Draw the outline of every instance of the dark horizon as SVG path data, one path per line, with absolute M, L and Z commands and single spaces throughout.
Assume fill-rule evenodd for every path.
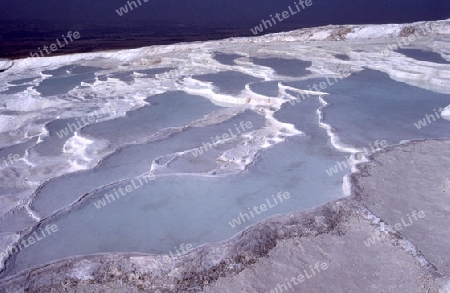
M 0 4 L 5 8 L 0 16 L 0 20 L 35 20 L 108 21 L 141 20 L 158 20 L 202 24 L 250 25 L 274 13 L 284 11 L 286 7 L 294 5 L 295 0 L 280 0 L 276 2 L 269 0 L 242 0 L 234 2 L 222 0 L 190 0 L 190 2 L 175 0 L 139 0 L 141 5 L 120 18 L 115 11 L 129 2 L 125 0 L 111 0 L 106 3 L 87 0 L 67 1 L 42 0 L 37 3 L 31 3 L 27 0 L 17 0 L 13 2 L 5 0 L 0 0 Z M 379 23 L 391 19 L 396 22 L 409 22 L 424 19 L 430 20 L 442 19 L 450 17 L 450 5 L 447 0 L 344 0 L 340 1 L 326 0 L 312 0 L 313 4 L 303 16 L 289 20 L 298 23 L 302 23 L 301 18 L 310 21 L 314 18 L 325 24 L 340 24 L 344 22 L 349 23 L 353 21 L 369 23 Z M 136 4 L 138 0 L 133 0 Z
M 270 16 L 288 10 L 289 5 L 294 7 L 294 0 L 271 1 L 267 0 L 243 0 L 235 3 L 223 0 L 193 0 L 186 2 L 175 0 L 138 0 L 134 0 L 135 5 L 132 11 L 126 0 L 113 0 L 106 3 L 85 0 L 73 1 L 64 1 L 44 0 L 37 3 L 30 3 L 26 0 L 17 0 L 12 2 L 0 0 L 4 10 L 0 17 L 1 28 L 0 39 L 2 43 L 0 50 L 0 57 L 14 58 L 25 57 L 40 46 L 47 44 L 68 31 L 80 31 L 81 39 L 64 49 L 59 50 L 53 55 L 113 49 L 133 48 L 152 45 L 194 41 L 201 41 L 242 36 L 254 36 L 250 30 L 260 24 L 262 20 L 269 20 Z M 266 30 L 262 34 L 286 31 L 302 28 L 328 25 L 357 24 L 408 23 L 410 22 L 450 19 L 450 5 L 447 0 L 344 0 L 340 1 L 326 0 L 312 0 L 311 6 Z M 129 11 L 121 16 L 115 11 L 126 5 Z

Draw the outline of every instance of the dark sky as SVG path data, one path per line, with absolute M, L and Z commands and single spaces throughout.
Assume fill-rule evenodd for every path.
M 268 15 L 285 10 L 289 5 L 293 5 L 294 0 L 154 0 L 150 0 L 146 3 L 141 0 L 142 6 L 121 17 L 118 16 L 115 10 L 126 4 L 127 0 L 0 0 L 1 8 L 0 19 L 11 19 L 30 20 L 34 19 L 45 20 L 113 21 L 118 22 L 126 20 L 164 20 L 197 23 L 204 23 L 232 25 L 251 24 L 260 22 L 262 18 L 268 19 Z M 395 22 L 409 22 L 417 20 L 426 20 L 450 18 L 450 0 L 313 0 L 313 5 L 303 12 L 301 16 L 292 17 L 289 21 L 302 23 L 317 22 L 324 24 L 345 23 L 372 23 Z
M 290 5 L 295 11 L 294 4 L 300 0 L 147 0 L 140 0 L 142 4 L 120 17 L 115 10 L 126 5 L 128 0 L 0 0 L 0 57 L 15 58 L 25 57 L 38 48 L 52 43 L 56 38 L 69 31 L 79 31 L 83 38 L 58 50 L 54 55 L 114 49 L 121 49 L 181 42 L 201 41 L 241 36 L 253 36 L 250 29 L 261 24 L 262 19 L 269 20 L 269 16 L 287 11 Z M 398 23 L 446 19 L 450 18 L 450 0 L 312 0 L 312 6 L 265 30 L 264 34 L 332 24 L 365 24 Z

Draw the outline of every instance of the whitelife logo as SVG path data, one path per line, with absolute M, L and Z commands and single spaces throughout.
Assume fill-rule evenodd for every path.
M 116 11 L 119 16 L 123 16 L 124 14 L 128 13 L 128 8 L 129 7 L 131 12 L 132 10 L 135 8 L 139 7 L 135 1 L 127 1 L 127 3 L 128 4 L 122 7 L 121 7 L 117 10 Z M 139 4 L 139 6 L 142 6 L 141 0 L 138 0 L 137 1 Z M 150 0 L 142 0 L 145 4 L 146 3 Z M 133 9 L 133 4 L 134 6 L 134 7 Z
M 266 199 L 267 206 L 266 204 L 262 204 L 258 207 L 259 206 L 255 206 L 252 208 L 248 208 L 250 215 L 246 213 L 241 213 L 240 212 L 239 217 L 235 218 L 228 222 L 231 227 L 234 228 L 244 223 L 248 220 L 253 219 L 255 216 L 252 211 L 253 211 L 258 215 L 274 207 L 275 207 L 281 203 L 283 203 L 283 199 L 286 200 L 290 199 L 290 193 L 288 192 L 278 192 L 277 196 L 273 195 L 272 196 L 272 200 Z
M 9 154 L 6 160 L 4 157 L 2 159 L 4 164 L 4 166 L 1 165 L 3 165 L 1 162 L 0 165 L 0 170 L 4 168 L 10 167 L 12 165 L 16 162 L 20 160 L 21 158 L 19 154 Z
M 212 143 L 207 143 L 203 142 L 201 147 L 200 148 L 196 148 L 193 150 L 191 152 L 194 157 L 201 155 L 205 152 L 212 149 L 216 146 L 220 144 L 224 144 L 227 140 L 231 139 L 235 139 L 237 136 L 241 134 L 241 128 L 243 133 L 248 130 L 249 130 L 253 127 L 252 123 L 249 121 L 245 122 L 241 121 L 238 128 L 235 123 L 235 126 L 234 124 L 237 134 L 234 134 L 232 130 L 228 128 L 228 133 L 221 134 L 223 135 L 221 136 L 217 135 L 214 140 L 212 136 L 211 139 Z
M 80 38 L 81 37 L 79 31 L 75 31 L 72 35 L 72 31 L 69 31 L 66 36 L 62 35 L 63 41 L 64 39 L 64 43 L 63 45 L 57 37 L 56 41 L 57 45 L 53 43 L 48 47 L 49 46 L 44 46 L 43 48 L 46 54 L 48 55 L 69 44 L 66 38 L 67 37 L 70 41 L 71 42 Z M 40 47 L 38 47 L 39 53 L 40 51 L 40 56 L 39 55 L 38 53 L 30 53 L 30 57 L 40 57 L 44 57 L 44 55 Z M 50 47 L 50 51 L 48 50 Z
M 378 151 L 385 148 L 389 145 L 388 144 L 386 140 L 376 140 L 373 147 L 371 143 L 369 143 L 371 149 L 369 152 L 365 147 L 363 148 L 364 152 L 360 152 L 355 155 L 356 159 L 361 159 L 364 153 L 367 157 Z M 342 162 L 337 161 L 335 165 L 327 170 L 325 170 L 328 175 L 331 176 L 334 174 L 338 174 L 341 171 L 352 166 L 351 157 L 352 156 L 348 156 L 346 161 L 340 161 Z M 375 145 L 375 150 L 374 148 Z
M 330 86 L 331 86 L 339 82 L 338 78 L 341 80 L 351 75 L 351 74 L 352 73 L 339 70 L 338 72 L 338 76 L 333 78 L 335 82 L 330 81 L 330 77 L 326 77 L 327 84 L 326 82 L 321 82 L 318 84 L 314 83 L 312 86 L 308 84 L 308 88 L 310 92 L 314 92 L 312 91 L 319 92 L 323 91 Z M 293 106 L 296 104 L 301 102 L 301 101 L 307 99 L 304 95 L 305 93 L 307 97 L 310 97 L 310 93 L 308 93 L 300 92 L 301 98 L 300 98 L 297 93 L 297 98 L 293 100 L 289 100 L 288 102 Z
M 110 194 L 106 193 L 102 198 L 94 202 L 94 206 L 98 209 L 100 209 L 108 204 L 115 201 L 116 199 L 120 199 L 120 196 L 124 196 L 131 193 L 136 190 L 140 188 L 154 180 L 156 177 L 154 173 L 150 171 L 139 176 L 131 180 L 131 184 L 126 185 L 124 188 L 120 187 L 117 189 L 113 189 Z M 135 181 L 135 180 L 139 181 L 139 186 Z
M 286 278 L 286 283 L 281 284 L 277 284 L 277 286 L 273 289 L 265 293 L 282 293 L 286 291 L 287 292 L 300 292 L 293 288 L 293 285 L 298 285 L 324 271 L 328 269 L 329 268 L 327 263 L 323 262 L 322 263 L 316 262 L 313 269 L 313 267 L 309 265 L 309 269 L 303 269 L 303 273 L 305 273 L 297 276 L 292 277 L 289 279 Z
M 271 21 L 269 20 L 262 20 L 260 25 L 255 27 L 254 29 L 250 29 L 253 34 L 256 35 L 263 32 L 265 27 L 265 29 L 267 29 L 272 26 L 277 24 L 277 22 L 275 18 L 280 22 L 300 12 L 313 4 L 312 0 L 308 0 L 304 1 L 303 0 L 299 0 L 298 3 L 294 2 L 295 8 L 296 6 L 296 12 L 291 6 L 287 6 L 289 11 L 284 11 L 280 14 L 281 13 L 276 13 L 274 19 L 273 15 L 270 15 Z
M 427 126 L 427 125 L 437 121 L 437 119 L 441 119 L 442 118 L 441 113 L 445 110 L 441 106 L 437 112 L 436 109 L 432 109 L 434 110 L 434 115 L 435 115 L 434 117 L 432 113 L 431 115 L 426 114 L 424 119 L 422 120 L 417 121 L 417 123 L 414 123 L 415 127 L 418 129 L 420 129 Z M 430 118 L 434 119 L 433 120 L 432 122 Z M 436 119 L 435 117 L 436 115 Z
M 103 111 L 94 111 L 92 114 L 78 118 L 76 118 L 77 124 L 73 123 L 68 123 L 67 126 L 56 133 L 60 139 L 67 136 L 72 133 L 73 133 L 93 123 L 102 118 L 114 115 L 117 109 L 118 105 L 113 101 L 111 104 L 101 110 Z
M 178 257 L 180 256 L 188 253 L 194 249 L 192 244 L 189 243 L 187 244 L 182 243 L 179 248 L 175 247 L 176 254 L 173 254 L 171 250 L 169 253 L 169 254 L 164 256 L 162 260 L 164 264 L 167 264 L 174 260 Z M 155 262 L 149 265 L 154 269 L 155 269 L 159 266 Z M 180 249 L 181 251 L 181 252 L 179 251 Z
M 401 218 L 401 223 L 397 223 L 394 225 L 394 229 L 398 231 L 401 231 L 402 229 L 412 225 L 412 224 L 425 217 L 425 212 L 423 211 L 416 212 L 418 211 L 414 210 L 411 215 L 407 214 L 407 215 L 409 222 L 405 222 L 405 218 Z M 376 240 L 381 241 L 381 240 L 377 234 L 376 234 L 366 240 L 363 241 L 367 248 L 368 247 L 369 247 L 377 242 Z M 413 217 L 414 221 L 410 218 Z
M 5 258 L 7 257 L 14 252 L 17 253 L 23 249 L 28 247 L 33 244 L 49 236 L 58 231 L 58 228 L 56 224 L 51 224 L 53 225 L 46 225 L 44 229 L 40 228 L 39 229 L 39 234 L 38 231 L 33 232 L 27 239 L 23 239 L 16 245 L 9 244 L 7 247 L 6 251 L 2 252 L 2 257 Z
M 387 57 L 389 56 L 391 52 L 410 45 L 421 37 L 419 30 L 419 29 L 414 28 L 412 33 L 409 36 L 396 39 L 397 43 L 398 44 L 391 44 L 385 47 L 386 48 L 381 51 L 382 56 Z M 425 36 L 430 34 L 437 28 L 433 27 L 438 24 L 432 23 L 426 23 L 420 28 L 422 31 L 422 35 Z

